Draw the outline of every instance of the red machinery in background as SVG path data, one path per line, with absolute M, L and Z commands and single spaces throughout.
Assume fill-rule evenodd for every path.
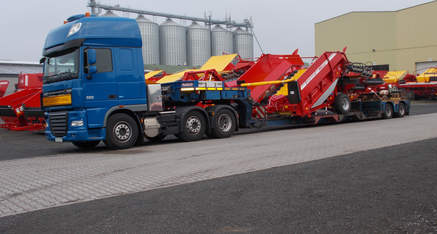
M 16 131 L 34 131 L 43 130 L 45 127 L 45 122 L 43 112 L 41 108 L 42 78 L 43 74 L 40 73 L 36 74 L 20 74 L 16 86 L 16 91 L 11 94 L 0 98 L 0 119 L 4 122 L 0 124 L 0 128 L 4 128 Z
M 0 83 L 0 97 L 3 97 L 5 94 L 9 85 L 9 81 L 5 80 L 1 80 Z

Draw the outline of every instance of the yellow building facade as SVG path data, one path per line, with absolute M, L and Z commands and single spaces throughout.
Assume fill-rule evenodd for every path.
M 315 47 L 316 55 L 320 55 L 325 51 L 334 51 L 341 50 L 346 47 L 349 60 L 356 62 L 360 62 L 372 65 L 390 65 L 390 70 L 407 70 L 411 73 L 421 73 L 429 67 L 437 66 L 437 0 L 424 4 L 396 11 L 372 12 L 353 12 L 320 22 L 315 24 Z

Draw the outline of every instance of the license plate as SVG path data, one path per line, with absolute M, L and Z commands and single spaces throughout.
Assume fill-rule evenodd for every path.
M 63 142 L 63 138 L 59 137 L 56 137 L 55 140 L 56 143 L 62 143 Z

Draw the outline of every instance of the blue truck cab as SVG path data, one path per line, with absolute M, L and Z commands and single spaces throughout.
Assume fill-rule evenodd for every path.
M 177 134 L 181 139 L 189 141 L 201 139 L 205 133 L 209 133 L 228 137 L 228 133 L 218 133 L 213 123 L 217 122 L 215 112 L 223 113 L 232 126 L 223 130 L 234 132 L 237 128 L 237 112 L 228 105 L 216 105 L 207 109 L 196 106 L 199 101 L 220 102 L 220 104 L 228 104 L 236 99 L 246 99 L 248 95 L 247 90 L 223 90 L 222 84 L 212 84 L 217 90 L 209 90 L 207 95 L 203 95 L 205 91 L 194 93 L 177 93 L 173 87 L 193 87 L 200 85 L 212 85 L 195 82 L 178 83 L 167 85 L 146 85 L 142 53 L 142 42 L 139 27 L 134 19 L 118 17 L 99 17 L 87 15 L 77 15 L 71 17 L 61 26 L 48 33 L 43 50 L 44 75 L 42 104 L 47 122 L 46 135 L 49 140 L 59 142 L 70 142 L 81 148 L 93 147 L 103 140 L 110 148 L 126 148 L 142 142 L 144 136 L 151 140 L 159 140 L 170 134 Z M 165 100 L 168 104 L 168 108 L 163 105 Z

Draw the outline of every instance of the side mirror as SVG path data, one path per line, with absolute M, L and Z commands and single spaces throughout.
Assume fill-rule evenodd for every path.
M 88 66 L 88 70 L 87 79 L 91 80 L 89 79 L 91 79 L 93 74 L 97 73 L 97 67 L 93 65 L 89 65 L 91 66 Z
M 87 62 L 89 66 L 96 64 L 96 50 L 94 49 L 88 49 L 87 52 Z

